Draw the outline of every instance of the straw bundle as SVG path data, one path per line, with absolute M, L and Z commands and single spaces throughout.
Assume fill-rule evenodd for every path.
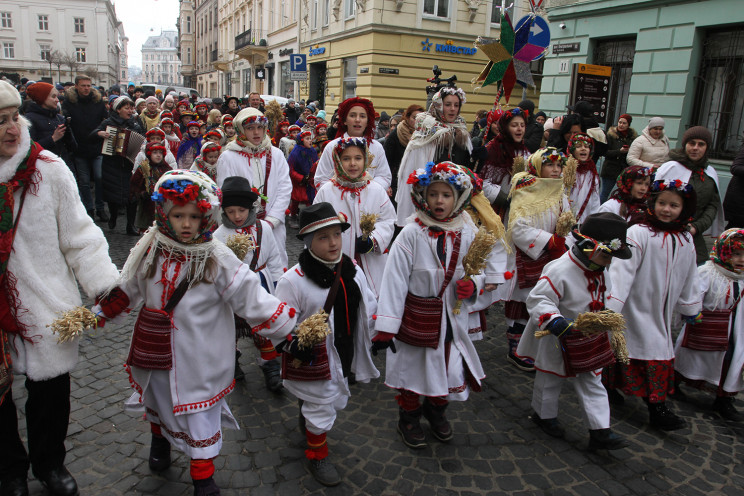
M 246 234 L 236 234 L 228 237 L 225 245 L 233 251 L 239 260 L 243 260 L 249 251 L 255 250 L 255 242 L 253 236 Z
M 300 348 L 310 348 L 323 342 L 330 333 L 330 328 L 328 322 L 329 315 L 322 308 L 320 310 L 301 322 L 297 327 L 296 334 Z M 296 368 L 300 366 L 302 361 L 295 359 L 292 364 Z
M 270 128 L 271 133 L 275 132 L 278 123 L 284 119 L 284 115 L 281 108 L 280 104 L 275 100 L 273 100 L 265 106 L 265 110 L 264 115 L 269 120 Z
M 498 241 L 496 235 L 482 227 L 480 227 L 463 260 L 463 266 L 465 270 L 465 275 L 464 280 L 469 280 L 475 275 L 480 273 L 487 266 L 487 260 L 494 246 Z M 453 309 L 454 314 L 459 314 L 462 301 L 458 299 Z
M 564 237 L 568 235 L 577 221 L 574 214 L 571 210 L 566 210 L 561 213 L 557 220 L 556 225 L 555 233 L 556 235 Z
M 85 307 L 79 306 L 67 311 L 63 313 L 61 317 L 57 319 L 46 327 L 51 328 L 53 333 L 59 335 L 58 342 L 62 343 L 67 342 L 81 335 L 85 329 L 95 328 L 97 324 L 97 320 L 96 316 L 92 311 Z
M 563 179 L 563 183 L 566 190 L 569 191 L 573 188 L 576 180 L 576 174 L 578 166 L 578 162 L 575 158 L 571 156 L 567 161 L 566 166 L 564 167 L 562 175 Z
M 528 166 L 526 158 L 522 156 L 519 156 L 514 158 L 512 170 L 512 175 L 522 172 L 526 171 Z
M 376 222 L 379 218 L 379 214 L 369 213 L 362 213 L 360 217 L 360 229 L 362 233 L 362 239 L 366 241 L 373 230 L 374 230 Z

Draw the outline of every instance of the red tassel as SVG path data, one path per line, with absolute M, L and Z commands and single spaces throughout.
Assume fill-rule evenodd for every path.
M 289 316 L 290 318 L 294 318 L 296 314 L 296 309 L 291 307 L 289 310 Z
M 509 280 L 513 278 L 513 272 L 509 271 L 506 271 L 504 274 L 504 276 L 505 280 Z
M 529 248 L 533 248 L 535 247 L 534 243 L 533 243 L 529 245 Z
M 376 321 L 377 317 L 377 315 L 375 314 L 372 315 L 372 320 Z

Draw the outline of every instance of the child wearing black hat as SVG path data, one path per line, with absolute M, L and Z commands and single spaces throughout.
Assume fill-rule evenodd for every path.
M 601 368 L 614 362 L 607 332 L 584 336 L 573 322 L 581 313 L 604 311 L 610 280 L 605 268 L 611 264 L 613 256 L 625 260 L 632 255 L 626 244 L 627 222 L 613 212 L 589 215 L 579 230 L 572 231 L 576 242 L 568 252 L 546 265 L 540 278 L 530 293 L 526 302 L 530 318 L 517 350 L 518 355 L 532 359 L 536 368 L 532 404 L 534 411 L 532 419 L 543 431 L 554 437 L 561 438 L 565 433 L 557 419 L 560 390 L 565 380 L 571 378 L 590 430 L 589 449 L 618 449 L 628 446 L 626 441 L 610 430 L 610 409 L 606 391 L 601 382 Z M 546 330 L 550 333 L 538 338 L 535 331 Z
M 326 434 L 333 426 L 338 410 L 345 408 L 350 394 L 348 376 L 354 374 L 357 382 L 365 382 L 380 376 L 370 356 L 371 341 L 369 333 L 376 308 L 375 296 L 368 287 L 364 275 L 350 258 L 343 254 L 341 233 L 350 227 L 345 218 L 337 214 L 330 203 L 322 202 L 308 207 L 300 213 L 300 229 L 297 237 L 304 241 L 306 247 L 299 257 L 299 262 L 282 276 L 276 288 L 275 296 L 297 310 L 298 323 L 312 317 L 316 320 L 319 309 L 326 310 L 330 333 L 312 348 L 306 348 L 310 356 L 297 357 L 285 352 L 283 357 L 282 372 L 285 388 L 300 400 L 300 427 L 306 436 L 308 448 L 305 452 L 310 472 L 317 481 L 329 487 L 339 484 L 341 479 L 334 465 L 327 460 L 328 452 Z
M 231 236 L 244 235 L 249 236 L 249 247 L 243 259 L 244 263 L 248 264 L 251 270 L 259 275 L 262 285 L 269 293 L 273 293 L 277 282 L 284 272 L 284 268 L 280 254 L 280 249 L 277 245 L 272 232 L 272 226 L 265 221 L 256 218 L 255 204 L 260 195 L 252 189 L 248 180 L 238 176 L 232 176 L 225 179 L 222 189 L 222 225 L 213 233 L 216 240 L 226 243 Z M 267 388 L 272 391 L 279 391 L 282 387 L 277 353 L 270 341 L 253 332 L 242 319 L 236 318 L 236 337 L 252 337 L 260 355 L 256 360 L 263 372 Z M 236 350 L 235 378 L 241 380 L 244 376 L 238 361 L 241 352 Z

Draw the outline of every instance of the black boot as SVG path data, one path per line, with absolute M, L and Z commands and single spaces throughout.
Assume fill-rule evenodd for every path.
M 119 207 L 118 204 L 108 203 L 109 213 L 110 211 L 110 216 L 108 221 L 108 225 L 109 229 L 115 229 L 116 227 Z
M 409 448 L 420 449 L 427 447 L 425 436 L 420 424 L 420 420 L 422 413 L 422 408 L 420 407 L 412 411 L 407 411 L 399 407 L 399 420 L 397 429 L 401 436 L 403 441 Z
M 206 479 L 194 480 L 192 479 L 194 487 L 194 496 L 221 496 L 220 490 L 213 478 L 214 477 L 210 477 Z
M 651 426 L 664 431 L 671 431 L 685 428 L 687 424 L 684 419 L 680 418 L 667 408 L 664 402 L 656 403 L 650 403 L 649 401 L 648 405 L 650 424 Z
M 274 359 L 267 362 L 261 366 L 264 376 L 267 389 L 273 392 L 279 392 L 283 387 L 281 375 L 281 367 L 277 359 Z
M 136 215 L 136 211 L 137 203 L 128 203 L 126 206 L 126 212 L 127 222 L 126 231 L 127 235 L 138 236 L 139 232 L 135 229 L 134 224 L 135 219 Z
M 629 444 L 624 438 L 612 432 L 610 428 L 590 430 L 590 438 L 588 448 L 590 450 L 604 449 L 611 450 L 619 449 L 627 447 Z
M 35 476 L 50 493 L 55 496 L 76 496 L 79 494 L 77 484 L 74 478 L 64 466 L 60 466 L 54 469 L 38 473 L 34 472 Z
M 534 422 L 547 434 L 553 437 L 558 438 L 563 438 L 565 435 L 565 431 L 556 418 L 543 419 L 534 411 L 531 417 Z
M 314 459 L 308 460 L 307 466 L 311 474 L 317 482 L 330 487 L 338 485 L 341 481 L 340 476 L 334 464 L 326 458 L 320 459 L 321 460 Z
M 422 413 L 429 423 L 433 434 L 437 439 L 443 442 L 451 440 L 453 436 L 453 432 L 450 424 L 445 415 L 445 411 L 448 405 L 449 404 L 437 405 L 430 402 L 428 398 L 425 398 L 423 404 Z
M 245 378 L 245 374 L 241 367 L 240 368 L 239 359 L 242 354 L 240 350 L 236 349 L 235 354 L 235 362 L 234 379 L 237 381 L 242 380 Z
M 298 423 L 300 431 L 303 435 L 306 433 L 306 419 L 305 419 L 303 414 L 302 413 L 302 407 L 304 403 L 304 400 L 300 399 L 298 399 L 298 404 L 299 414 Z
M 737 410 L 734 406 L 734 397 L 717 397 L 713 404 L 713 409 L 722 417 L 727 420 L 738 422 L 744 420 L 744 416 L 740 413 Z
M 621 406 L 624 404 L 625 400 L 624 396 L 616 389 L 607 389 L 608 400 L 610 405 L 617 406 Z
M 0 483 L 0 496 L 28 496 L 29 494 L 28 486 L 26 477 L 24 475 L 23 477 L 3 479 Z
M 149 458 L 149 469 L 155 472 L 161 472 L 167 469 L 171 464 L 171 446 L 168 440 L 161 436 L 152 433 L 151 446 Z
M 100 221 L 105 222 L 109 221 L 110 217 L 106 214 L 105 209 L 101 209 L 96 211 L 96 215 Z

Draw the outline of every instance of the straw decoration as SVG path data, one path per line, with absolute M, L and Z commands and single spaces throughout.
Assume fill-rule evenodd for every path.
M 569 192 L 573 187 L 575 183 L 576 179 L 576 174 L 578 166 L 578 161 L 572 156 L 568 158 L 568 159 L 563 171 L 562 175 L 564 187 Z
M 301 322 L 296 329 L 296 337 L 301 348 L 311 348 L 316 345 L 322 343 L 331 332 L 328 323 L 328 315 L 323 308 Z M 301 365 L 301 361 L 296 359 L 292 363 L 293 367 L 297 368 Z
M 362 213 L 360 217 L 360 229 L 362 233 L 362 239 L 366 241 L 369 237 L 370 233 L 374 230 L 376 222 L 379 218 L 379 214 L 369 213 Z
M 512 175 L 514 175 L 521 172 L 525 172 L 527 169 L 527 161 L 525 157 L 521 156 L 518 156 L 514 158 L 512 170 Z
M 571 210 L 566 210 L 561 213 L 557 220 L 556 225 L 555 234 L 559 236 L 566 237 L 571 231 L 573 227 L 577 221 L 574 214 Z
M 228 237 L 226 241 L 226 246 L 232 250 L 239 260 L 243 260 L 249 251 L 255 250 L 255 242 L 253 236 L 246 234 L 236 234 Z
M 264 115 L 269 120 L 270 128 L 270 132 L 272 133 L 276 130 L 276 126 L 284 119 L 284 115 L 281 108 L 280 104 L 275 100 L 273 100 L 265 106 L 265 110 Z
M 63 343 L 68 342 L 82 335 L 84 330 L 95 328 L 97 324 L 97 317 L 92 311 L 85 307 L 79 306 L 62 313 L 61 317 L 57 319 L 46 327 L 51 328 L 53 333 L 59 335 L 58 342 Z
M 480 227 L 463 260 L 463 267 L 465 270 L 465 275 L 464 280 L 469 280 L 474 276 L 478 274 L 486 267 L 488 258 L 494 246 L 498 241 L 497 236 L 483 227 Z M 458 315 L 463 301 L 458 298 L 453 309 L 453 314 Z

